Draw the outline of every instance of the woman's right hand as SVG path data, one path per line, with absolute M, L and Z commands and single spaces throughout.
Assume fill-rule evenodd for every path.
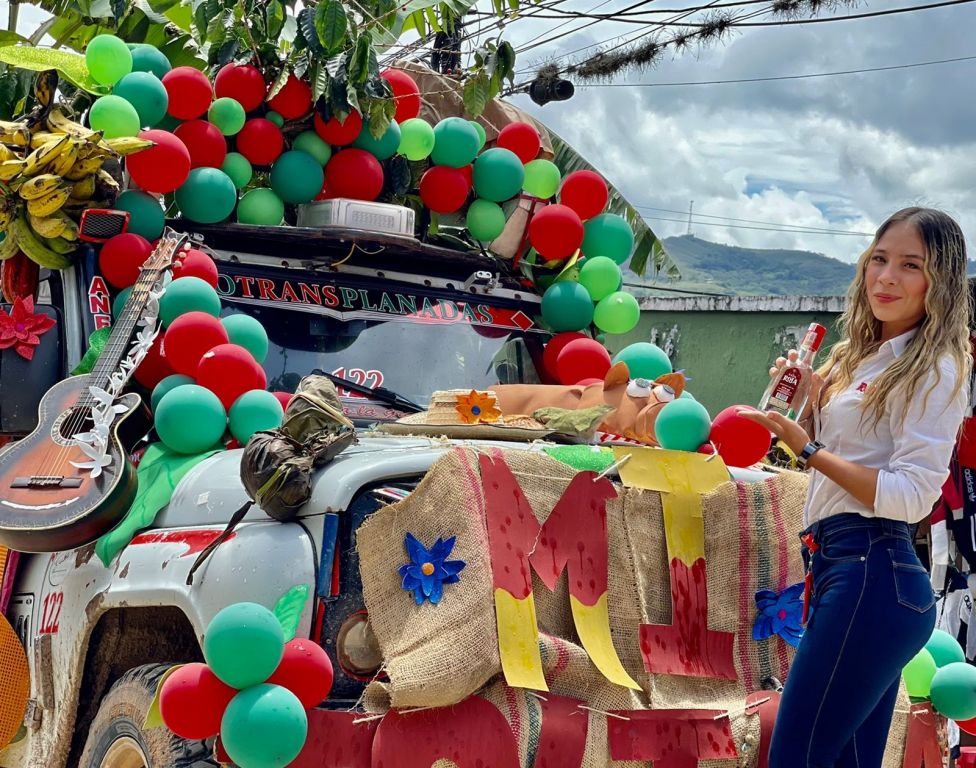
M 783 367 L 789 363 L 795 363 L 798 359 L 799 355 L 798 351 L 794 349 L 790 349 L 785 357 L 781 356 L 777 358 L 774 365 L 769 370 L 769 374 L 770 378 L 775 378 Z

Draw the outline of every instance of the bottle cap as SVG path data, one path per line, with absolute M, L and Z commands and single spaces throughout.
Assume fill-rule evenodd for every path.
M 811 323 L 802 344 L 802 346 L 815 352 L 818 351 L 826 334 L 826 330 L 825 326 L 815 323 Z

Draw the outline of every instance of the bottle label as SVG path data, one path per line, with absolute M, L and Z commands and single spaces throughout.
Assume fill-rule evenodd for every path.
M 779 380 L 776 384 L 770 397 L 768 405 L 776 408 L 785 412 L 791 408 L 802 378 L 802 373 L 797 367 L 791 367 L 784 370 Z

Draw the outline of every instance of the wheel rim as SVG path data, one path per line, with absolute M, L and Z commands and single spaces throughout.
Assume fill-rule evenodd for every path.
M 127 736 L 123 736 L 114 742 L 109 748 L 102 760 L 99 768 L 149 768 L 148 761 L 141 747 L 136 740 Z

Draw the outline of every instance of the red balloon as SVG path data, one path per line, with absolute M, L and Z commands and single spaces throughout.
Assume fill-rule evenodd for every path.
M 363 123 L 360 113 L 354 110 L 346 118 L 344 122 L 340 122 L 337 117 L 332 117 L 327 123 L 316 113 L 314 117 L 314 128 L 321 138 L 332 146 L 343 146 L 353 143 L 361 131 Z
M 736 410 L 745 406 L 733 405 L 720 412 L 713 420 L 709 438 L 715 445 L 727 466 L 747 467 L 760 461 L 768 452 L 771 442 L 771 435 L 768 429 L 737 414 Z
M 457 169 L 459 171 L 463 174 L 468 185 L 469 189 L 473 187 L 473 164 L 470 164 Z
M 536 158 L 541 148 L 541 139 L 536 128 L 528 123 L 515 122 L 505 126 L 498 135 L 497 146 L 508 149 L 517 155 L 523 163 L 527 163 Z
M 190 153 L 182 141 L 172 133 L 157 128 L 139 132 L 139 138 L 152 141 L 157 145 L 126 157 L 125 161 L 127 170 L 135 184 L 144 191 L 155 193 L 166 193 L 174 191 L 187 180 L 191 167 Z
M 266 92 L 266 86 L 263 76 L 259 70 L 251 65 L 230 63 L 221 68 L 217 74 L 214 83 L 215 95 L 219 98 L 226 97 L 234 99 L 239 102 L 246 112 L 251 112 L 261 105 L 264 100 Z
M 268 102 L 268 107 L 279 114 L 286 120 L 293 120 L 307 114 L 312 109 L 312 92 L 308 84 L 291 74 L 282 89 L 272 98 Z
M 611 359 L 609 353 L 603 345 L 593 339 L 584 338 L 570 341 L 562 350 L 557 357 L 557 368 L 560 382 L 567 385 L 574 385 L 586 379 L 594 379 L 603 380 L 611 366 Z
M 218 273 L 216 265 L 212 258 L 204 252 L 191 248 L 173 267 L 173 278 L 177 279 L 190 276 L 197 277 L 205 281 L 216 289 L 218 282 Z
M 253 165 L 264 166 L 272 164 L 282 152 L 284 147 L 284 140 L 280 129 L 273 123 L 263 118 L 255 118 L 247 121 L 242 129 L 236 136 L 236 143 L 237 151 L 244 155 Z
M 971 718 L 973 719 L 962 721 L 956 721 L 957 726 L 964 732 L 971 735 L 976 735 L 976 718 Z
M 585 334 L 578 332 L 564 332 L 556 335 L 546 344 L 543 354 L 543 366 L 545 370 L 553 379 L 559 380 L 557 363 L 559 354 L 569 343 L 578 339 L 585 339 L 589 338 Z
M 180 120 L 188 120 L 197 118 L 207 112 L 212 102 L 212 86 L 204 73 L 190 66 L 181 66 L 173 69 L 162 77 L 162 82 L 168 94 L 168 114 Z
M 175 373 L 165 353 L 165 346 L 162 334 L 159 334 L 143 360 L 133 373 L 135 380 L 145 388 L 151 390 L 163 379 Z
M 265 389 L 267 385 L 266 374 L 248 350 L 238 345 L 227 343 L 216 346 L 204 353 L 197 367 L 195 378 L 198 384 L 212 391 L 219 398 L 225 409 L 229 411 L 234 402 L 244 393 L 254 389 Z
M 195 377 L 201 359 L 206 352 L 229 341 L 227 332 L 220 320 L 205 312 L 194 311 L 178 316 L 167 328 L 164 341 L 167 359 L 175 372 Z
M 419 87 L 413 78 L 404 71 L 393 69 L 388 69 L 381 73 L 381 77 L 390 83 L 396 105 L 396 111 L 394 119 L 400 124 L 409 119 L 418 117 L 422 106 Z
M 208 121 L 197 119 L 183 123 L 175 129 L 174 135 L 183 142 L 189 152 L 191 161 L 191 168 L 205 167 L 220 168 L 226 158 L 227 150 L 226 140 L 217 127 Z
M 559 200 L 562 204 L 574 210 L 584 221 L 602 213 L 606 207 L 609 199 L 609 190 L 606 182 L 598 173 L 587 170 L 580 170 L 569 174 L 562 183 Z
M 546 260 L 564 260 L 573 255 L 582 245 L 584 234 L 583 224 L 576 212 L 564 205 L 550 204 L 537 212 L 529 223 L 529 242 Z
M 272 394 L 278 399 L 281 404 L 283 409 L 287 409 L 288 405 L 293 397 L 293 393 L 286 392 L 282 391 L 274 391 Z
M 132 286 L 138 279 L 142 265 L 151 254 L 153 249 L 149 242 L 141 236 L 133 233 L 125 233 L 114 236 L 104 243 L 99 254 L 99 269 L 104 278 L 113 286 L 120 289 Z
M 381 164 L 372 154 L 365 150 L 354 148 L 349 148 L 336 153 L 326 166 L 326 184 L 328 188 L 328 196 L 334 198 L 345 198 L 372 201 L 382 192 L 384 178 Z
M 319 645 L 309 640 L 295 639 L 286 643 L 283 657 L 277 669 L 266 682 L 284 687 L 295 694 L 305 708 L 309 709 L 319 704 L 327 698 L 331 690 L 333 682 L 333 668 L 329 656 Z
M 421 199 L 426 206 L 433 211 L 440 213 L 451 213 L 458 210 L 466 201 L 470 190 L 470 186 L 463 172 L 458 169 L 446 166 L 434 166 L 425 172 L 421 179 L 419 189 Z
M 168 677 L 160 689 L 159 698 L 160 713 L 166 726 L 179 737 L 190 740 L 203 740 L 216 735 L 220 731 L 221 721 L 225 710 L 238 691 L 220 681 L 205 663 L 192 663 L 180 667 Z

